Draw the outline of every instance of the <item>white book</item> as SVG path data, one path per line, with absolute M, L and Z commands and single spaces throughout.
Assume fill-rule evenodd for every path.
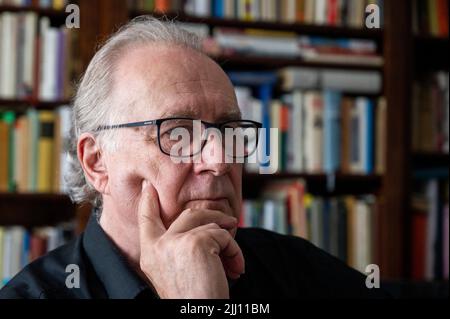
M 321 78 L 322 88 L 339 91 L 343 91 L 347 93 L 364 94 L 377 94 L 381 92 L 382 88 L 382 77 L 380 72 L 374 71 L 345 70 L 324 70 L 321 74 Z
M 365 269 L 371 262 L 371 252 L 372 254 L 371 245 L 371 240 L 372 236 L 371 231 L 371 211 L 369 205 L 363 200 L 357 200 L 355 203 L 356 232 L 355 247 L 356 245 L 355 254 L 356 254 L 355 259 L 356 263 L 355 268 L 361 272 L 365 273 Z
M 287 0 L 286 9 L 287 9 L 286 16 L 286 22 L 289 23 L 295 23 L 297 18 L 296 13 L 297 15 L 297 1 L 295 0 Z
M 68 187 L 65 178 L 66 175 L 70 169 L 70 163 L 68 155 L 68 147 L 70 140 L 70 132 L 72 124 L 72 108 L 69 106 L 63 106 L 58 109 L 58 115 L 60 119 L 60 131 L 56 133 L 59 134 L 62 144 L 60 158 L 60 178 L 59 183 L 60 187 L 59 191 L 62 193 L 68 193 Z
M 223 48 L 228 48 L 247 53 L 261 55 L 269 55 L 278 56 L 295 57 L 300 56 L 301 52 L 299 47 L 298 47 L 296 39 L 291 37 L 286 37 L 254 36 L 237 33 L 224 32 L 220 30 L 215 30 L 215 35 L 214 37 L 217 43 Z
M 3 282 L 5 283 L 11 279 L 20 271 L 22 266 L 21 261 L 23 246 L 23 240 L 25 232 L 24 228 L 16 226 L 12 227 L 9 227 L 5 229 L 3 241 Z
M 251 2 L 251 9 L 250 7 L 251 13 L 252 20 L 257 21 L 261 20 L 261 9 L 262 11 L 261 5 L 261 1 L 259 0 L 254 0 L 252 1 Z
M 238 86 L 234 88 L 239 108 L 240 108 L 241 114 L 243 119 L 251 119 L 252 117 L 251 110 L 252 112 L 251 106 L 252 94 L 250 88 L 246 87 L 240 87 Z
M 11 99 L 17 96 L 16 87 L 17 75 L 16 71 L 17 65 L 17 45 L 16 47 L 17 39 L 17 26 L 18 18 L 16 14 L 8 12 L 5 12 L 1 14 L 0 38 L 1 42 L 0 69 L 0 97 L 7 99 Z
M 305 170 L 311 173 L 316 173 L 322 171 L 323 143 L 323 100 L 320 93 L 311 91 L 312 92 L 306 92 L 304 97 L 305 113 L 305 161 L 306 159 Z
M 326 8 L 327 0 L 315 0 L 315 11 L 314 20 L 315 24 L 322 25 L 326 24 L 327 20 L 327 15 Z
M 57 82 L 57 64 L 58 42 L 58 35 L 59 31 L 58 29 L 49 27 L 49 22 L 46 17 L 41 19 L 41 33 L 43 41 L 41 43 L 41 81 L 39 91 L 39 96 L 41 100 L 56 100 L 58 95 Z
M 25 26 L 24 43 L 23 68 L 23 73 L 22 77 L 23 79 L 23 83 L 27 89 L 32 90 L 34 83 L 34 75 L 36 50 L 35 43 L 37 31 L 37 17 L 36 13 L 32 12 L 27 12 L 25 15 Z
M 283 90 L 302 89 L 315 89 L 319 88 L 320 73 L 319 69 L 304 67 L 288 67 L 283 69 L 279 73 L 281 79 L 281 83 Z
M 211 16 L 211 0 L 196 0 L 195 3 L 195 7 L 194 12 L 195 10 L 195 15 L 201 17 L 207 17 Z
M 224 12 L 224 18 L 230 19 L 234 19 L 236 16 L 236 4 L 235 0 L 224 0 L 225 11 Z
M 276 214 L 275 209 L 275 202 L 271 200 L 265 200 L 263 206 L 262 228 L 273 231 L 275 231 L 275 220 Z

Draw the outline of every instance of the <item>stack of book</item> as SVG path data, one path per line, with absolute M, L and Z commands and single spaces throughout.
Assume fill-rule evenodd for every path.
M 67 5 L 69 1 L 67 0 L 0 0 L 0 5 L 11 6 L 23 7 L 44 8 L 50 8 L 56 10 L 62 10 Z
M 22 12 L 18 13 L 2 12 L 0 16 L 0 99 L 28 99 L 48 101 L 67 99 L 72 95 L 72 87 L 71 82 L 78 72 L 79 64 L 79 58 L 73 54 L 72 45 L 76 37 L 76 33 L 64 27 L 58 28 L 50 26 L 50 21 L 48 17 L 39 18 L 35 12 Z
M 352 196 L 338 197 L 317 197 L 307 193 L 307 184 L 300 179 L 270 184 L 265 190 L 260 200 L 244 200 L 240 223 L 241 227 L 258 227 L 284 234 L 298 236 L 308 240 L 318 247 L 339 258 L 361 272 L 365 271 L 366 266 L 375 262 L 375 253 L 374 244 L 376 237 L 376 203 L 373 196 L 356 197 Z
M 346 91 L 346 81 L 351 84 L 353 80 L 351 72 L 346 75 L 333 70 L 316 73 L 311 69 L 300 71 L 297 78 L 305 77 L 305 81 L 297 89 L 295 84 L 292 92 L 285 94 L 279 99 L 265 101 L 253 97 L 253 89 L 249 87 L 235 87 L 236 94 L 243 118 L 250 119 L 261 122 L 266 130 L 261 133 L 259 148 L 256 158 L 250 157 L 246 166 L 248 172 L 257 172 L 264 163 L 265 156 L 260 156 L 260 152 L 270 157 L 270 165 L 277 168 L 276 172 L 307 173 L 336 173 L 334 172 L 362 174 L 384 173 L 386 100 L 382 97 L 377 100 L 362 96 L 348 96 L 341 93 Z M 359 88 L 363 88 L 372 83 L 378 83 L 379 88 L 381 79 L 377 73 L 357 73 L 355 78 L 361 80 Z M 278 128 L 278 134 L 272 134 L 268 128 Z M 321 83 L 314 80 L 323 77 L 327 80 Z M 299 70 L 285 70 L 285 73 L 294 73 Z M 331 85 L 322 89 L 321 84 Z M 358 86 L 351 86 L 358 92 Z M 343 80 L 338 82 L 339 77 Z
M 17 114 L 12 111 L 0 112 L 0 191 L 39 192 L 65 192 L 66 188 L 63 176 L 68 168 L 68 162 L 66 154 L 71 125 L 71 107 L 63 106 L 53 111 L 38 111 L 32 108 L 28 109 L 25 114 Z
M 212 17 L 230 19 L 236 19 L 246 21 L 259 21 L 312 24 L 320 25 L 341 26 L 356 28 L 363 28 L 366 15 L 366 9 L 367 5 L 372 4 L 378 5 L 381 18 L 383 15 L 383 0 L 345 0 L 341 1 L 337 0 L 187 0 L 183 9 L 180 1 L 158 0 L 131 0 L 128 5 L 134 10 L 157 11 L 165 13 L 184 11 L 188 15 L 203 17 Z
M 438 152 L 449 153 L 449 76 L 448 72 L 442 71 L 434 74 L 427 75 L 423 78 L 416 81 L 413 88 L 413 104 L 412 142 L 413 150 L 421 152 Z
M 448 179 L 445 183 L 435 179 L 417 184 L 412 199 L 412 210 L 411 236 L 411 252 L 412 278 L 418 280 L 440 280 L 449 278 L 449 215 L 448 196 L 449 188 Z
M 50 251 L 64 244 L 73 237 L 72 225 L 68 224 L 55 227 L 36 228 L 31 232 L 20 226 L 0 227 L 0 288 L 4 285 L 22 269 L 29 263 Z
M 292 59 L 296 58 L 308 62 L 336 64 L 342 64 L 371 66 L 378 67 L 383 65 L 383 59 L 378 50 L 376 42 L 372 40 L 354 39 L 332 39 L 320 37 L 306 36 L 298 36 L 293 32 L 268 31 L 252 29 L 215 28 L 213 32 L 215 36 L 209 41 L 215 44 L 209 46 L 215 48 L 212 55 L 217 54 L 224 56 L 243 55 L 254 56 L 290 58 Z
M 426 35 L 430 35 L 436 37 L 440 37 L 444 38 L 448 37 L 449 25 L 448 0 L 413 0 L 413 30 L 415 34 Z

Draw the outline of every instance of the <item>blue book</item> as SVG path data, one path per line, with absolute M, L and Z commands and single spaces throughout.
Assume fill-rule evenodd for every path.
M 332 173 L 338 170 L 340 165 L 341 138 L 340 133 L 341 132 L 340 125 L 340 119 L 341 93 L 336 91 L 326 90 L 324 93 L 324 140 L 323 144 L 324 146 L 323 166 L 326 173 Z
M 213 0 L 213 8 L 212 6 L 213 12 L 213 16 L 219 18 L 224 18 L 224 0 Z
M 30 251 L 30 234 L 28 231 L 24 231 L 23 240 L 23 244 L 22 242 L 23 247 L 21 257 L 21 267 L 25 267 L 30 261 L 29 257 Z
M 375 134 L 374 129 L 374 102 L 368 98 L 366 101 L 365 112 L 364 117 L 365 115 L 365 127 L 362 129 L 366 130 L 365 134 L 366 140 L 364 144 L 365 146 L 365 157 L 364 155 L 365 160 L 363 164 L 365 174 L 371 174 L 374 170 L 374 150 L 375 146 L 374 135 Z
M 264 158 L 259 158 L 259 160 L 267 159 L 270 155 L 270 129 L 271 125 L 270 116 L 270 106 L 272 98 L 272 91 L 278 80 L 277 74 L 274 72 L 229 72 L 228 75 L 234 86 L 250 86 L 258 89 L 258 98 L 262 101 L 263 109 L 262 122 L 263 126 L 266 130 L 264 135 L 260 136 L 259 147 L 262 151 L 264 155 Z M 271 162 L 266 160 L 260 163 L 262 167 L 269 167 Z

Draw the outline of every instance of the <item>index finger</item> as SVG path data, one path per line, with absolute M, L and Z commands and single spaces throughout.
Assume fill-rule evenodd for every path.
M 166 229 L 162 221 L 160 214 L 160 209 L 159 198 L 156 189 L 148 181 L 144 180 L 142 184 L 141 198 L 139 203 L 138 210 L 138 220 L 139 234 L 141 243 L 142 243 L 154 240 L 162 236 L 166 231 Z

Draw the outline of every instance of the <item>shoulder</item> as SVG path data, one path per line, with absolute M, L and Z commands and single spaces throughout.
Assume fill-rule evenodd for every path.
M 81 247 L 81 236 L 37 259 L 25 267 L 6 284 L 0 291 L 0 299 L 39 299 L 60 296 L 64 297 L 68 290 L 65 285 L 67 275 L 66 270 L 67 266 L 72 264 L 81 265 L 83 261 L 80 259 Z
M 309 297 L 352 298 L 369 298 L 386 297 L 383 291 L 377 291 L 366 287 L 366 276 L 348 266 L 344 262 L 322 250 L 303 238 L 285 235 L 261 229 L 252 228 L 238 229 L 236 239 L 244 252 L 244 256 L 249 256 L 267 269 L 273 269 L 279 280 L 290 280 L 296 285 L 300 295 Z

